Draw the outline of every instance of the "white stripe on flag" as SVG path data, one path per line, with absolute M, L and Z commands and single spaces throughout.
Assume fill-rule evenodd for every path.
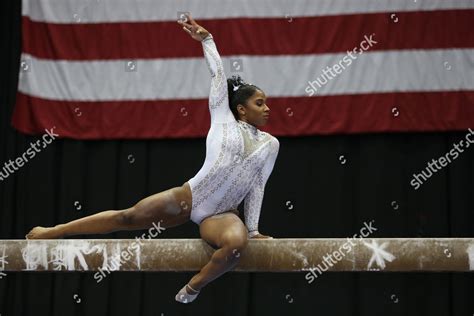
M 474 9 L 474 0 L 421 0 L 417 1 L 387 0 L 242 0 L 188 0 L 184 2 L 173 0 L 39 0 L 23 0 L 22 15 L 28 16 L 35 21 L 45 21 L 55 23 L 61 23 L 92 22 L 96 23 L 105 22 L 150 21 L 176 21 L 178 12 L 186 11 L 191 13 L 196 20 L 207 19 L 216 19 L 244 17 L 249 18 L 283 18 L 287 15 L 292 17 L 303 16 L 320 16 L 385 12 L 422 11 L 453 9 Z
M 126 60 L 102 61 L 55 61 L 38 59 L 28 55 L 22 55 L 28 66 L 28 71 L 20 71 L 19 90 L 25 94 L 47 99 L 96 101 L 117 100 L 195 99 L 208 97 L 211 78 L 203 58 L 157 59 L 137 60 L 136 71 L 128 71 Z M 361 93 L 396 92 L 474 90 L 474 49 L 443 49 L 439 50 L 411 50 L 366 52 L 359 56 L 341 73 L 317 90 L 317 95 L 331 95 Z M 240 74 L 245 80 L 262 88 L 269 97 L 288 96 L 309 96 L 305 91 L 309 81 L 313 81 L 320 77 L 324 68 L 332 66 L 342 60 L 346 54 L 332 54 L 305 55 L 295 56 L 228 56 L 223 59 L 226 75 Z M 231 58 L 242 58 L 243 72 L 231 72 Z

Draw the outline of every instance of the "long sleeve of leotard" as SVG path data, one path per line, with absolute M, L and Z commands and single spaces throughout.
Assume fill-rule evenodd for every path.
M 268 158 L 262 168 L 257 172 L 257 176 L 253 185 L 244 200 L 244 212 L 245 222 L 249 233 L 249 237 L 252 237 L 258 234 L 258 225 L 264 194 L 265 185 L 273 169 L 279 150 L 279 142 L 274 136 L 270 144 L 270 150 Z
M 212 78 L 209 99 L 209 108 L 211 116 L 211 123 L 224 123 L 236 120 L 229 107 L 227 84 L 227 79 L 224 70 L 223 64 L 212 35 L 210 33 L 206 38 L 201 41 L 203 47 L 205 59 Z

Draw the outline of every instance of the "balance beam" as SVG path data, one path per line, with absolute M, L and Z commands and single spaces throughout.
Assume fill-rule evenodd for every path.
M 233 270 L 240 272 L 288 272 L 313 271 L 318 264 L 322 265 L 325 260 L 330 271 L 396 271 L 400 272 L 419 271 L 432 271 L 437 272 L 448 271 L 469 272 L 474 270 L 474 238 L 373 238 L 369 239 L 269 239 L 265 240 L 251 239 L 247 248 L 241 253 L 234 253 L 240 258 L 239 265 Z M 0 240 L 0 271 L 98 271 L 106 269 L 110 271 L 199 271 L 209 260 L 215 250 L 201 239 L 153 239 L 149 240 L 127 239 L 60 239 L 58 240 Z

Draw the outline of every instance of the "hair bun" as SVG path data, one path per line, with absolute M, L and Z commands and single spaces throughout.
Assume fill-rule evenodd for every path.
M 242 78 L 238 75 L 233 75 L 232 77 L 227 79 L 228 91 L 229 100 L 232 100 L 239 88 L 245 84 L 245 83 Z
M 233 75 L 231 78 L 227 79 L 229 85 L 230 84 L 232 87 L 232 91 L 236 91 L 242 86 L 246 84 L 242 78 L 238 75 Z

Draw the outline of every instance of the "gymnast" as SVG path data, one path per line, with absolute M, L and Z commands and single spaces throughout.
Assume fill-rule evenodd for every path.
M 269 117 L 269 108 L 266 104 L 266 96 L 262 90 L 256 86 L 245 82 L 238 76 L 227 79 L 224 72 L 223 64 L 212 35 L 187 14 L 185 21 L 177 21 L 193 39 L 201 42 L 206 63 L 211 75 L 211 84 L 209 102 L 211 126 L 206 139 L 206 157 L 203 165 L 196 175 L 181 186 L 172 188 L 145 198 L 130 208 L 119 210 L 109 210 L 51 227 L 34 227 L 25 237 L 29 239 L 52 239 L 81 234 L 104 234 L 122 230 L 137 230 L 146 229 L 160 220 L 163 228 L 174 227 L 185 223 L 190 220 L 198 224 L 201 238 L 216 250 L 209 261 L 178 293 L 175 298 L 180 303 L 190 303 L 195 299 L 203 287 L 237 265 L 240 255 L 248 243 L 248 238 L 273 238 L 259 233 L 258 226 L 265 185 L 273 169 L 279 150 L 279 141 L 267 132 L 260 131 L 257 127 L 265 125 Z M 237 207 L 244 200 L 245 226 L 241 221 Z

